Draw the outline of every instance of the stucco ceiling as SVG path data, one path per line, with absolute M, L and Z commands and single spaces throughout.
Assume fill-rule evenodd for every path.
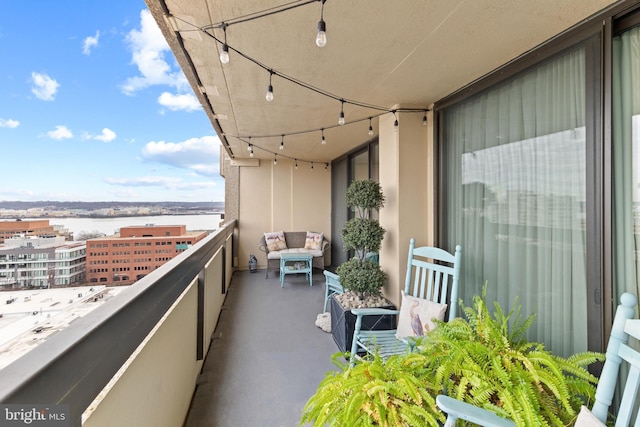
M 344 109 L 347 125 L 336 128 L 341 102 L 304 87 L 309 86 L 336 97 L 391 109 L 400 107 L 427 108 L 437 101 L 580 22 L 614 2 L 605 0 L 327 0 L 324 6 L 328 43 L 321 49 L 314 44 L 321 7 L 319 1 L 268 16 L 234 24 L 233 19 L 283 5 L 285 0 L 146 0 L 150 10 L 163 31 L 184 71 L 218 131 L 224 133 L 229 152 L 237 159 L 248 157 L 247 142 L 250 135 L 256 158 L 273 159 L 274 153 L 307 161 L 328 162 L 370 139 L 368 117 L 380 114 L 378 110 L 345 104 Z M 201 29 L 223 22 L 232 22 L 226 29 L 227 42 L 231 49 L 230 62 L 224 65 L 219 60 L 220 44 Z M 264 99 L 269 80 L 268 69 L 273 69 L 274 100 L 269 103 Z M 220 40 L 225 38 L 220 28 L 206 30 Z M 320 128 L 325 128 L 326 146 L 320 143 Z M 284 151 L 278 150 L 282 134 L 286 134 Z M 303 86 L 287 81 L 282 74 L 301 82 Z

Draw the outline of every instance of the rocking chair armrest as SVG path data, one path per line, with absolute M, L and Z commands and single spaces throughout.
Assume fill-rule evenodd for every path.
M 322 252 L 324 253 L 327 249 L 329 247 L 330 243 L 328 240 L 324 239 L 322 243 L 321 249 L 321 253 Z
M 259 250 L 267 254 L 268 254 L 269 251 L 267 246 L 264 244 L 259 244 L 258 249 L 259 247 Z
M 445 395 L 438 395 L 436 399 L 437 406 L 444 412 L 448 414 L 448 417 L 444 427 L 454 427 L 457 419 L 462 419 L 482 426 L 503 427 L 516 427 L 513 421 L 501 417 L 490 411 L 453 398 Z
M 379 308 L 356 308 L 351 310 L 352 314 L 357 316 L 380 315 L 397 315 L 401 312 L 398 310 Z

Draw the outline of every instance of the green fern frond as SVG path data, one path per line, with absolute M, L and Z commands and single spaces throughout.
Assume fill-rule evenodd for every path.
M 582 404 L 589 404 L 594 397 L 597 380 L 587 369 L 590 364 L 604 360 L 604 354 L 590 352 L 580 353 L 567 358 L 556 357 L 540 343 L 529 342 L 524 338 L 536 315 L 523 316 L 519 303 L 507 312 L 494 302 L 492 314 L 487 310 L 485 285 L 481 296 L 474 296 L 471 307 L 460 306 L 463 317 L 447 322 L 437 322 L 437 327 L 425 338 L 417 340 L 415 352 L 383 359 L 377 355 L 352 366 L 335 363 L 339 368 L 338 372 L 328 373 L 315 394 L 305 406 L 301 423 L 312 422 L 314 426 L 341 426 L 345 427 L 438 425 L 444 421 L 444 417 L 435 404 L 435 395 L 444 393 L 496 413 L 500 416 L 513 420 L 517 426 L 557 426 L 572 425 Z

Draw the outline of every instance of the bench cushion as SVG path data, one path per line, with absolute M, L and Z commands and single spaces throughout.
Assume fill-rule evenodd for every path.
M 289 249 L 284 249 L 277 251 L 270 251 L 267 255 L 267 259 L 280 259 L 282 253 L 305 254 L 309 254 L 315 257 L 320 257 L 323 255 L 321 250 L 312 250 L 301 248 L 287 248 Z

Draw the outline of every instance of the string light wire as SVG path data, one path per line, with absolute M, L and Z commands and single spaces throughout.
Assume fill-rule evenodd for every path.
M 282 5 L 230 19 L 220 22 L 201 27 L 195 25 L 176 16 L 174 18 L 192 27 L 194 30 L 179 30 L 183 31 L 201 31 L 219 44 L 223 45 L 223 50 L 230 51 L 247 60 L 268 72 L 270 77 L 267 95 L 267 100 L 273 96 L 272 79 L 274 75 L 293 84 L 328 98 L 341 102 L 341 110 L 338 124 L 319 128 L 295 131 L 276 135 L 253 135 L 249 136 L 233 135 L 224 133 L 224 137 L 231 137 L 239 139 L 246 143 L 249 148 L 252 158 L 254 146 L 277 156 L 277 154 L 244 140 L 244 138 L 270 138 L 276 136 L 282 136 L 280 151 L 284 148 L 284 136 L 290 136 L 322 131 L 322 144 L 327 144 L 324 135 L 324 130 L 360 122 L 369 119 L 369 136 L 373 132 L 371 120 L 385 114 L 392 113 L 395 119 L 394 124 L 394 130 L 398 130 L 397 112 L 424 112 L 423 125 L 426 125 L 426 113 L 430 110 L 422 108 L 408 108 L 392 109 L 342 97 L 307 83 L 274 69 L 251 57 L 228 44 L 226 38 L 226 27 L 270 16 L 321 1 L 322 6 L 321 13 L 321 20 L 323 20 L 323 11 L 325 0 L 297 0 Z M 344 104 L 378 111 L 378 114 L 363 118 L 349 121 L 344 121 Z M 219 39 L 211 30 L 222 29 L 224 33 L 224 40 Z M 277 163 L 276 156 L 273 163 Z

